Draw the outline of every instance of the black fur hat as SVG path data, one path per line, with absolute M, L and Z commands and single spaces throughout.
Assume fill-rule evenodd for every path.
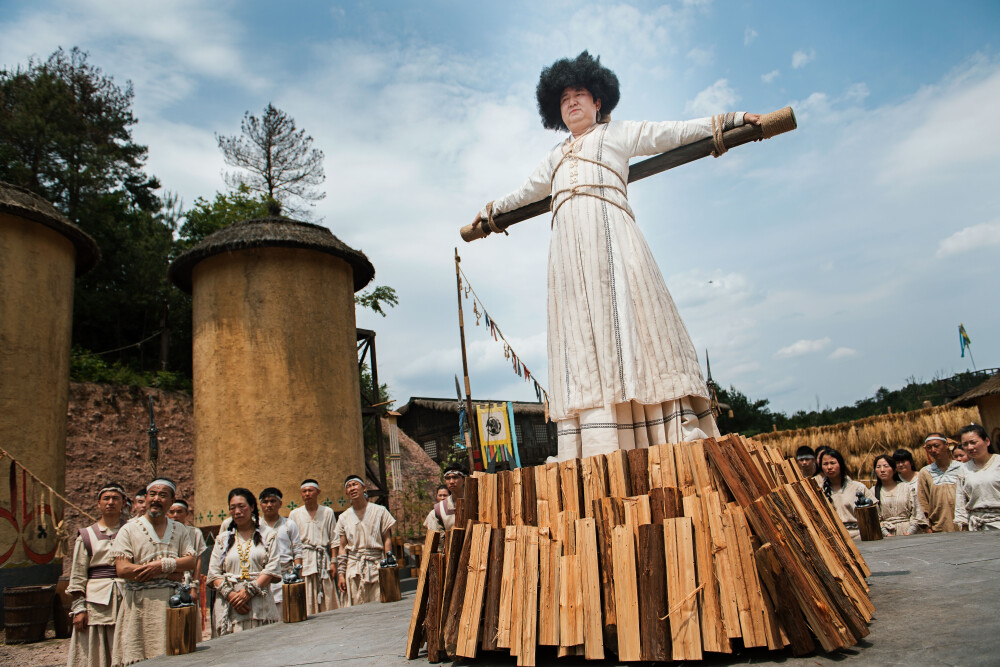
M 561 117 L 560 102 L 563 91 L 568 87 L 582 87 L 588 90 L 595 99 L 601 99 L 601 116 L 609 115 L 620 100 L 619 82 L 614 72 L 600 64 L 600 57 L 594 58 L 586 50 L 574 59 L 564 58 L 543 69 L 536 90 L 536 98 L 543 126 L 548 129 L 559 130 L 568 130 Z

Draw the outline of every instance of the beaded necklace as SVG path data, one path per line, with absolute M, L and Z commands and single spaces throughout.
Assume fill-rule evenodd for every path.
M 240 580 L 248 580 L 251 578 L 249 569 L 250 565 L 250 553 L 253 542 L 252 535 L 249 540 L 243 541 L 238 532 L 236 534 L 236 547 L 241 569 L 240 576 Z

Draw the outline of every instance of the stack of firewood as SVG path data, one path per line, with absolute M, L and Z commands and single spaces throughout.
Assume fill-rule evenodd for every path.
M 801 478 L 797 466 L 772 449 L 735 435 L 723 439 L 657 446 L 495 474 L 478 474 L 466 480 L 465 498 L 457 502 L 457 527 L 446 533 L 428 532 L 406 647 L 407 658 L 416 658 L 425 641 L 430 662 L 451 658 L 475 658 L 480 651 L 508 651 L 520 665 L 535 665 L 537 646 L 554 646 L 558 655 L 601 659 L 613 652 L 622 661 L 700 660 L 704 653 L 730 653 L 741 646 L 808 654 L 818 647 L 827 652 L 854 645 L 865 635 L 874 612 L 865 579 L 871 572 L 815 482 Z

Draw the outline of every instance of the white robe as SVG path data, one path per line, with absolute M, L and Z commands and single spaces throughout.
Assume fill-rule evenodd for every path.
M 387 509 L 375 503 L 368 503 L 363 517 L 360 521 L 352 506 L 340 514 L 336 527 L 337 544 L 341 543 L 341 537 L 345 538 L 347 561 L 346 571 L 347 591 L 344 601 L 344 606 L 351 606 L 380 600 L 378 564 L 385 556 L 383 534 L 394 526 L 396 522 Z
M 311 615 L 320 612 L 339 608 L 335 584 L 330 574 L 330 549 L 335 545 L 334 534 L 336 523 L 336 517 L 333 510 L 323 505 L 318 505 L 315 517 L 310 517 L 306 506 L 300 506 L 290 512 L 289 518 L 295 522 L 299 530 L 302 546 L 303 569 L 302 574 L 306 584 L 307 613 Z
M 116 617 L 121 596 L 114 578 L 91 578 L 91 568 L 114 567 L 111 551 L 119 526 L 101 528 L 97 523 L 80 531 L 87 534 L 86 542 L 83 535 L 77 538 L 69 581 L 66 591 L 71 594 L 83 594 L 82 598 L 73 601 L 73 614 L 82 611 L 87 612 L 87 627 L 81 632 L 74 627 L 69 649 L 68 667 L 106 667 L 111 666 Z M 90 549 L 85 545 L 89 540 Z
M 719 435 L 709 404 L 709 396 L 695 350 L 653 256 L 634 219 L 625 191 L 631 157 L 657 154 L 711 136 L 711 118 L 682 122 L 613 122 L 598 125 L 583 137 L 558 144 L 520 189 L 494 202 L 494 214 L 505 212 L 554 194 L 548 269 L 548 329 L 549 411 L 557 425 L 559 460 Z M 743 113 L 736 114 L 736 124 L 742 124 Z
M 240 614 L 220 595 L 216 596 L 214 614 L 216 636 L 221 636 L 277 622 L 280 618 L 269 584 L 265 585 L 260 595 L 251 598 L 249 614 Z M 216 581 L 225 580 L 235 585 L 235 590 L 243 590 L 248 580 L 241 579 L 242 570 L 238 546 L 239 540 L 235 531 L 221 531 L 212 551 L 207 580 L 209 585 L 214 586 Z M 249 580 L 255 580 L 259 574 L 264 573 L 276 576 L 281 575 L 278 549 L 275 532 L 263 525 L 256 533 L 261 534 L 261 544 L 253 543 L 248 552 L 248 566 Z

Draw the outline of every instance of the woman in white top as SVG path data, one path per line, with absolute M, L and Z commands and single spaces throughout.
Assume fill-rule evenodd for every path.
M 884 536 L 909 535 L 916 532 L 919 519 L 916 498 L 916 486 L 903 482 L 896 468 L 894 456 L 882 454 L 876 458 L 873 469 L 874 476 L 877 481 L 867 495 L 877 502 L 882 532 Z
M 246 488 L 236 488 L 229 492 L 229 508 L 232 521 L 227 530 L 221 532 L 214 546 L 209 567 L 207 582 L 217 590 L 214 612 L 217 635 L 221 636 L 276 622 L 279 616 L 269 585 L 280 580 L 281 573 L 278 547 L 275 532 L 260 526 L 255 495 Z
M 976 423 L 961 428 L 961 442 L 971 459 L 961 466 L 956 487 L 955 523 L 960 529 L 973 531 L 1000 530 L 1000 456 L 991 453 L 991 442 L 984 428 Z
M 833 506 L 835 511 L 854 540 L 860 541 L 860 533 L 858 529 L 855 509 L 858 493 L 865 495 L 867 490 L 864 484 L 853 480 L 846 474 L 846 465 L 841 454 L 834 449 L 826 449 L 820 454 L 819 465 L 824 479 L 822 487 L 824 493 Z

